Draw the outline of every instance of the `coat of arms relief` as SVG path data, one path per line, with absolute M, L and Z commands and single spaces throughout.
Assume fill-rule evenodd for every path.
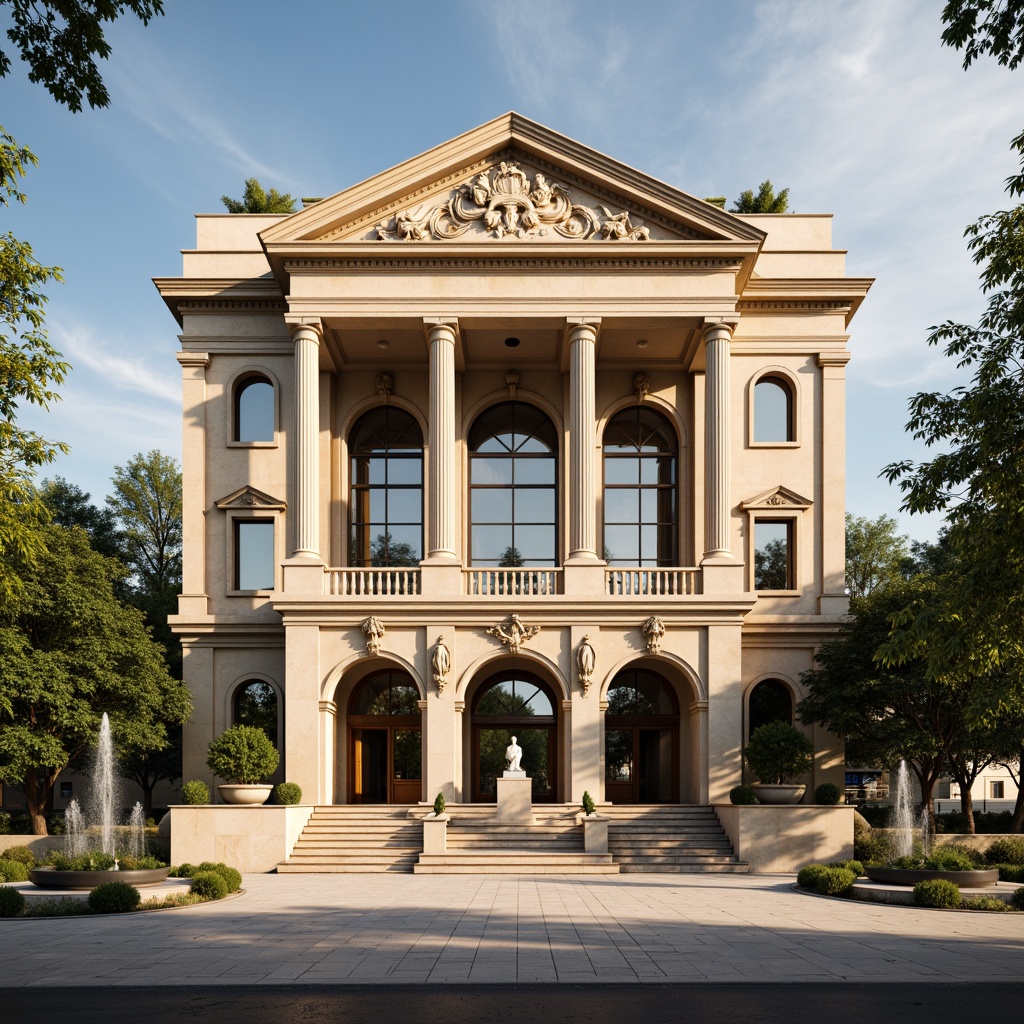
M 502 161 L 498 168 L 483 172 L 457 188 L 447 201 L 431 209 L 423 207 L 403 210 L 376 227 L 377 237 L 382 240 L 425 241 L 458 237 L 479 223 L 486 233 L 497 239 L 543 236 L 552 231 L 565 238 L 637 241 L 650 239 L 650 228 L 632 221 L 628 211 L 614 213 L 602 205 L 598 207 L 600 214 L 587 205 L 573 202 L 568 189 L 563 185 L 550 181 L 539 171 L 532 179 L 517 163 Z

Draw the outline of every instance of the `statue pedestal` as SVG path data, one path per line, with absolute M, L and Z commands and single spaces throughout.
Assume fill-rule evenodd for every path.
M 497 793 L 497 808 L 496 817 L 499 822 L 532 823 L 532 780 L 522 771 L 513 772 L 505 771 L 502 777 L 496 779 Z

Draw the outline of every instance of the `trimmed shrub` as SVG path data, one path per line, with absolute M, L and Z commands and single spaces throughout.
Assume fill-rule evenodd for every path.
M 832 868 L 842 868 L 853 871 L 856 876 L 862 876 L 864 873 L 863 863 L 856 859 L 839 862 L 834 862 L 827 865 Z
M 123 855 L 118 860 L 120 870 L 149 870 L 163 868 L 169 866 L 152 855 L 146 855 L 136 858 Z
M 75 857 L 69 857 L 57 850 L 51 850 L 47 858 L 47 862 L 59 871 L 106 871 L 114 869 L 116 862 L 114 858 L 107 854 L 99 852 L 86 853 Z
M 0 881 L 9 882 L 23 882 L 28 880 L 28 874 L 29 868 L 23 863 L 0 858 Z
M 122 913 L 131 911 L 137 908 L 141 901 L 141 895 L 138 889 L 126 882 L 115 881 L 101 884 L 92 889 L 88 897 L 88 904 L 91 910 L 96 913 Z
M 994 840 L 986 852 L 986 858 L 990 864 L 1008 864 L 1024 866 L 1024 836 L 1004 836 Z
M 276 770 L 279 763 L 278 751 L 262 729 L 254 726 L 236 725 L 224 732 L 209 745 L 207 765 L 214 774 L 232 784 L 256 784 Z
M 220 873 L 212 871 L 199 872 L 192 876 L 189 892 L 211 900 L 223 899 L 228 893 L 228 884 Z
M 0 889 L 0 917 L 17 917 L 24 911 L 26 901 L 21 892 L 11 886 L 3 885 Z
M 826 867 L 817 880 L 817 891 L 825 895 L 837 896 L 847 892 L 855 882 L 857 877 L 853 870 L 842 867 Z
M 1012 905 L 1018 910 L 1024 910 L 1024 887 L 1020 887 L 1014 892 L 1011 898 Z
M 817 890 L 819 879 L 829 870 L 826 865 L 818 863 L 812 863 L 802 868 L 799 872 L 797 878 L 797 884 L 802 888 Z
M 169 876 L 173 877 L 188 878 L 193 877 L 196 872 L 195 866 L 187 862 L 171 869 Z
M 1012 909 L 1009 903 L 996 897 L 984 895 L 970 897 L 966 897 L 962 899 L 960 909 L 978 910 L 996 912 L 1006 912 Z
M 213 872 L 221 875 L 227 884 L 229 892 L 237 891 L 241 886 L 241 874 L 234 868 L 227 865 L 222 862 L 203 862 L 195 867 L 195 874 L 209 872 Z
M 183 784 L 181 792 L 183 802 L 187 805 L 205 805 L 210 803 L 210 790 L 207 784 L 200 780 L 190 780 Z
M 999 880 L 1014 883 L 1024 883 L 1024 866 L 1020 865 L 1003 864 L 993 865 L 999 872 Z
M 748 785 L 739 785 L 732 788 L 729 795 L 730 801 L 733 805 L 753 805 L 758 803 L 755 792 L 752 786 Z
M 295 805 L 300 803 L 302 798 L 302 792 L 301 788 L 298 784 L 291 782 L 284 782 L 276 785 L 272 792 L 272 799 L 274 803 L 281 805 Z
M 944 879 L 932 879 L 920 881 L 913 887 L 913 901 L 917 906 L 950 909 L 954 909 L 960 906 L 961 898 L 959 886 L 954 882 Z
M 924 862 L 924 868 L 931 870 L 956 871 L 968 871 L 975 870 L 978 865 L 975 857 L 962 846 L 949 846 L 936 849 Z
M 34 854 L 31 849 L 25 846 L 12 846 L 2 853 L 2 859 L 21 863 L 31 868 L 36 866 L 37 862 Z
M 771 722 L 756 728 L 742 752 L 749 767 L 763 784 L 783 784 L 786 778 L 798 776 L 810 770 L 812 766 L 813 744 L 803 732 L 786 722 Z
M 841 803 L 845 794 L 839 787 L 832 783 L 823 783 L 814 789 L 814 803 L 821 805 L 837 805 Z
M 596 807 L 593 799 L 588 791 L 584 791 L 582 799 L 582 808 L 586 816 L 594 814 Z M 444 807 L 444 802 L 443 795 L 439 793 L 439 796 L 442 812 Z M 437 810 L 437 801 L 435 801 L 435 813 L 442 813 Z

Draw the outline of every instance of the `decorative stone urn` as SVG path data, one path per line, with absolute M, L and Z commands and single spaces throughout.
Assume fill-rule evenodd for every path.
M 273 789 L 271 784 L 220 784 L 217 788 L 224 803 L 240 805 L 262 805 L 267 801 Z
M 800 803 L 806 790 L 806 785 L 780 784 L 753 784 L 753 789 L 759 803 L 779 805 Z

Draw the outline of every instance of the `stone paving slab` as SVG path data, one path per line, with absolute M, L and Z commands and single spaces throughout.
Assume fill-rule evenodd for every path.
M 528 876 L 330 875 L 245 875 L 245 893 L 233 900 L 167 912 L 91 918 L 0 920 L 0 948 L 19 951 L 4 975 L 4 987 L 191 985 L 453 984 L 785 982 L 906 982 L 1024 981 L 1024 914 L 968 914 L 814 898 L 792 890 L 793 876 L 710 875 Z

